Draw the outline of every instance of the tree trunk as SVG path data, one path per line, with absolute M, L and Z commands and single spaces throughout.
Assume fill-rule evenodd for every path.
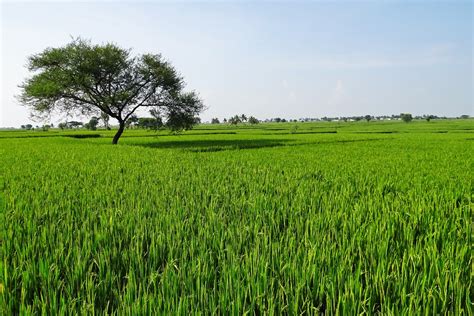
M 116 145 L 123 132 L 125 128 L 125 122 L 121 122 L 123 121 L 119 122 L 119 128 L 113 139 L 112 144 Z

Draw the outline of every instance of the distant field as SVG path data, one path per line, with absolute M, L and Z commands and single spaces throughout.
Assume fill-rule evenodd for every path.
M 472 258 L 474 207 L 474 120 L 437 120 L 430 122 L 364 122 L 259 124 L 255 126 L 202 125 L 180 135 L 140 130 L 126 130 L 117 147 L 110 144 L 115 131 L 0 131 L 0 314 L 114 313 L 135 315 L 144 314 L 293 314 L 308 313 L 345 314 L 472 314 L 474 264 Z

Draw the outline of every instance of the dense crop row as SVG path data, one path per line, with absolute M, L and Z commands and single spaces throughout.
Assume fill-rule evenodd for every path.
M 113 147 L 107 138 L 78 139 L 59 137 L 12 139 L 6 136 L 0 139 L 0 192 L 2 207 L 0 222 L 0 314 L 32 312 L 57 313 L 95 312 L 166 313 L 188 314 L 192 312 L 228 314 L 259 313 L 378 313 L 471 313 L 473 265 L 471 252 L 474 191 L 474 136 L 468 122 L 458 129 L 453 122 L 442 126 L 450 129 L 448 133 L 433 133 L 429 124 L 419 123 L 419 130 L 408 131 L 405 125 L 347 124 L 347 132 L 340 128 L 337 133 L 274 133 L 267 130 L 235 130 L 235 134 L 208 134 L 212 129 L 194 131 L 188 135 L 158 137 L 126 137 L 147 135 L 141 131 L 125 133 L 121 146 Z M 320 128 L 318 124 L 303 124 L 297 131 L 311 131 Z

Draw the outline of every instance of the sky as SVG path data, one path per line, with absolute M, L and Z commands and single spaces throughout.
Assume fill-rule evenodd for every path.
M 473 60 L 473 1 L 211 1 L 147 2 L 117 1 L 75 2 L 71 1 L 29 2 L 2 1 L 0 5 L 1 22 L 0 61 L 1 78 L 0 91 L 0 127 L 15 127 L 31 122 L 28 111 L 14 97 L 20 93 L 18 86 L 30 75 L 25 67 L 28 56 L 40 52 L 46 48 L 62 46 L 79 36 L 95 43 L 113 42 L 124 48 L 131 48 L 134 54 L 160 53 L 176 67 L 187 83 L 187 89 L 198 91 L 208 109 L 200 116 L 205 122 L 214 117 L 223 118 L 238 114 L 252 115 L 260 119 L 276 117 L 291 118 L 364 115 L 387 115 L 408 112 L 415 115 L 430 114 L 445 116 L 474 115 Z

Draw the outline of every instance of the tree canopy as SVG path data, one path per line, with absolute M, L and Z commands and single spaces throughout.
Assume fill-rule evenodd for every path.
M 117 143 L 125 128 L 127 122 L 139 108 L 146 107 L 153 110 L 164 118 L 172 129 L 189 129 L 196 121 L 195 117 L 204 109 L 203 103 L 195 92 L 183 92 L 185 84 L 183 79 L 172 65 L 158 54 L 145 54 L 138 56 L 132 56 L 131 51 L 110 43 L 95 46 L 88 41 L 78 38 L 63 47 L 46 49 L 40 53 L 29 57 L 27 68 L 34 74 L 21 85 L 22 91 L 19 100 L 37 116 L 49 115 L 56 111 L 63 113 L 101 116 L 106 115 L 118 120 L 119 128 L 113 140 L 113 144 Z
M 413 118 L 412 114 L 408 113 L 402 113 L 401 112 L 400 117 L 404 122 L 408 123 L 412 121 L 413 119 Z

